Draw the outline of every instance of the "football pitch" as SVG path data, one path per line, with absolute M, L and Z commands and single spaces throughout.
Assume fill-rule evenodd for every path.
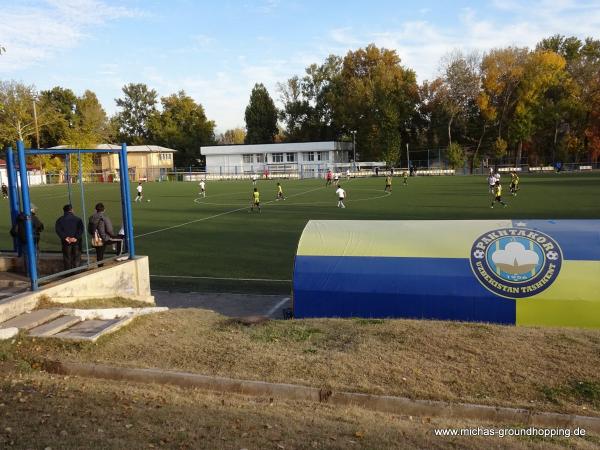
M 144 202 L 133 204 L 134 230 L 136 237 L 136 253 L 149 256 L 153 288 L 194 291 L 213 290 L 227 292 L 289 292 L 295 253 L 300 235 L 308 220 L 496 219 L 571 218 L 581 219 L 600 218 L 600 173 L 573 174 L 521 175 L 521 189 L 515 198 L 508 193 L 509 175 L 503 176 L 504 200 L 509 204 L 505 209 L 498 205 L 491 209 L 485 176 L 430 177 L 410 177 L 405 187 L 401 178 L 394 178 L 392 194 L 384 192 L 385 177 L 341 180 L 342 187 L 347 191 L 346 209 L 337 208 L 335 188 L 325 186 L 324 180 L 281 180 L 286 200 L 276 201 L 276 180 L 259 180 L 257 185 L 261 195 L 262 212 L 249 212 L 252 183 L 248 181 L 207 181 L 207 197 L 200 199 L 198 183 L 181 182 L 144 183 Z M 59 241 L 54 231 L 54 223 L 68 199 L 66 185 L 31 187 L 32 202 L 38 206 L 38 216 L 45 225 L 40 245 L 41 251 L 59 251 Z M 93 213 L 93 204 L 102 201 L 117 230 L 122 222 L 118 184 L 85 184 L 86 218 Z M 0 204 L 4 219 L 0 225 L 0 244 L 3 249 L 10 249 L 8 200 Z M 72 200 L 76 215 L 83 216 L 79 186 L 73 185 Z M 132 183 L 132 200 L 136 184 Z

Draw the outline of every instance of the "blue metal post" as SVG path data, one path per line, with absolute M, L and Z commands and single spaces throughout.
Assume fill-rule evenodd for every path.
M 133 220 L 131 206 L 130 192 L 128 168 L 127 153 L 127 147 L 125 143 L 123 143 L 121 149 L 121 162 L 120 166 L 121 174 L 121 181 L 125 196 L 126 217 L 124 217 L 124 222 L 129 252 L 129 258 L 133 259 L 135 256 L 134 235 L 133 230 Z
M 27 179 L 27 171 L 24 146 L 23 141 L 17 141 L 17 146 L 19 166 L 19 173 L 21 182 L 21 186 L 23 206 L 23 212 L 26 218 L 25 223 L 26 244 L 27 260 L 27 264 L 31 282 L 31 288 L 34 292 L 38 289 L 37 262 L 32 227 L 28 180 Z
M 66 166 L 66 172 L 67 182 L 68 194 L 69 204 L 72 204 L 71 186 L 70 165 L 70 154 L 67 154 L 65 158 Z
M 122 225 L 124 233 L 127 237 L 127 229 L 126 223 L 127 219 L 126 194 L 125 192 L 123 178 L 121 172 L 120 177 L 121 180 L 120 185 L 121 204 L 122 210 Z M 119 171 L 121 171 L 121 167 L 123 167 L 123 160 L 122 155 L 123 157 L 122 151 L 119 151 L 118 155 L 119 165 Z M 127 241 L 127 246 L 129 244 Z M 126 240 L 128 241 L 128 237 Z
M 7 171 L 9 196 L 11 223 L 11 228 L 16 222 L 16 220 L 19 213 L 19 198 L 17 186 L 16 169 L 14 162 L 13 150 L 10 146 L 6 152 Z M 13 238 L 13 247 L 14 251 L 19 251 L 18 238 Z
M 89 248 L 87 227 L 85 219 L 86 215 L 85 200 L 84 189 L 82 175 L 82 167 L 81 154 L 78 150 L 77 154 L 78 164 L 78 174 L 81 194 L 82 214 L 84 218 L 84 231 L 87 262 L 88 266 L 90 263 L 90 257 Z

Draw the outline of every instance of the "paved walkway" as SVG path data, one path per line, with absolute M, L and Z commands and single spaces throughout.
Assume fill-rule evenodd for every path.
M 291 307 L 291 301 L 289 296 L 275 295 L 238 294 L 230 293 L 201 293 L 191 292 L 187 293 L 153 290 L 152 293 L 154 295 L 157 306 L 165 306 L 171 308 L 195 308 L 208 309 L 229 317 L 240 317 L 256 315 L 262 315 L 277 319 L 283 319 L 283 309 Z

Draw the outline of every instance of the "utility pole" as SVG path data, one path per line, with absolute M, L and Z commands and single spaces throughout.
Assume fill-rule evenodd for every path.
M 410 173 L 410 164 L 409 147 L 409 143 L 406 143 L 406 149 L 407 159 L 408 169 Z
M 356 143 L 355 141 L 357 130 L 352 130 L 351 132 L 353 136 L 353 166 L 356 167 Z
M 37 112 L 35 98 L 32 102 L 33 104 L 33 108 L 34 120 L 36 135 L 36 145 L 39 150 L 40 146 L 39 129 L 38 125 Z M 43 168 L 42 165 L 42 156 L 40 155 L 39 154 L 40 173 L 40 177 Z

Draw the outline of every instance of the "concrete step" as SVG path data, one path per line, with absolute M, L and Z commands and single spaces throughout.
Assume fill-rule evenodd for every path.
M 62 332 L 56 334 L 51 337 L 62 339 L 80 341 L 89 341 L 94 342 L 101 336 L 113 332 L 126 325 L 133 320 L 133 317 L 122 318 L 107 320 L 86 320 L 79 323 Z
M 15 273 L 7 272 L 0 272 L 0 290 L 3 290 L 4 288 L 19 287 L 26 289 L 29 287 L 30 283 L 27 277 Z
M 81 321 L 78 317 L 74 316 L 62 316 L 60 317 L 30 330 L 29 333 L 30 336 L 41 337 L 53 337 L 58 333 L 76 324 Z
M 21 286 L 14 286 L 10 287 L 0 288 L 0 296 L 2 296 L 2 298 L 7 298 L 24 292 L 27 291 L 28 287 L 26 285 L 25 287 Z
M 25 313 L 11 319 L 0 324 L 0 328 L 4 328 L 15 327 L 21 330 L 29 330 L 48 322 L 62 315 L 61 309 L 41 309 Z

